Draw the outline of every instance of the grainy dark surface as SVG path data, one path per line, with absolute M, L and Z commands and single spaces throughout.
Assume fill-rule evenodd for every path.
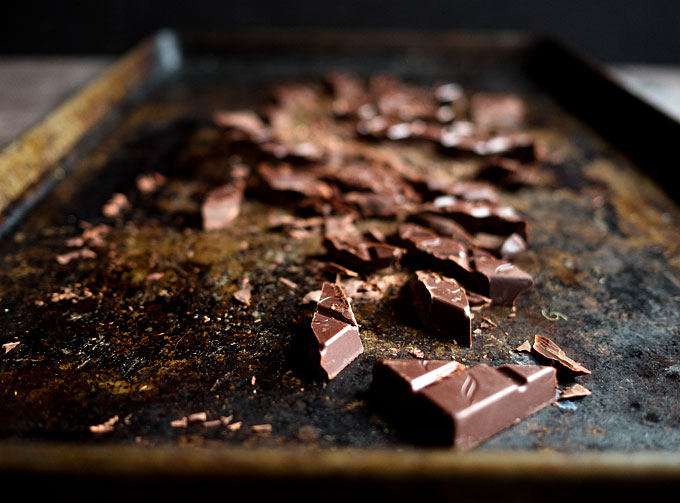
M 12 351 L 0 355 L 0 437 L 6 441 L 59 440 L 79 444 L 172 444 L 389 448 L 409 445 L 372 412 L 366 400 L 374 360 L 390 356 L 410 357 L 413 346 L 421 349 L 426 359 L 456 359 L 467 364 L 535 363 L 530 357 L 513 349 L 537 333 L 548 336 L 593 373 L 577 379 L 594 393 L 585 399 L 547 408 L 483 444 L 480 449 L 552 449 L 562 451 L 678 450 L 680 446 L 680 330 L 680 244 L 677 206 L 589 127 L 577 121 L 532 83 L 520 67 L 522 53 L 474 48 L 455 51 L 357 52 L 292 56 L 283 51 L 188 55 L 180 70 L 77 163 L 77 167 L 0 247 L 0 343 L 21 342 Z M 364 75 L 384 71 L 424 84 L 454 79 L 470 90 L 517 92 L 529 103 L 531 132 L 547 146 L 552 163 L 545 168 L 549 185 L 503 194 L 503 200 L 525 213 L 531 222 L 530 246 L 514 262 L 534 276 L 537 285 L 519 298 L 514 319 L 508 307 L 488 308 L 476 314 L 473 330 L 487 317 L 498 325 L 473 336 L 472 348 L 462 348 L 421 329 L 395 288 L 380 302 L 355 300 L 353 306 L 366 352 L 329 384 L 311 377 L 304 360 L 310 311 L 298 304 L 304 294 L 319 287 L 324 276 L 314 268 L 323 249 L 318 234 L 300 240 L 267 229 L 267 212 L 278 207 L 248 196 L 232 230 L 207 233 L 201 230 L 200 197 L 222 180 L 219 165 L 196 162 L 215 149 L 216 133 L 207 120 L 215 109 L 262 105 L 268 85 L 285 81 L 316 82 L 328 69 L 346 68 Z M 98 256 L 59 264 L 55 256 L 71 251 L 64 241 L 81 235 L 81 222 L 111 225 L 103 246 L 91 248 Z M 387 145 L 395 153 L 436 169 L 461 169 L 427 148 Z M 225 415 L 243 423 L 239 430 L 190 424 L 187 428 L 172 427 L 169 422 L 203 410 L 211 420 Z M 144 195 L 135 186 L 135 175 L 155 171 L 165 174 L 169 181 L 156 194 Z M 100 207 L 116 192 L 127 194 L 132 210 L 117 218 L 103 218 Z M 245 273 L 250 277 L 254 297 L 249 309 L 231 300 Z M 328 104 L 321 103 L 299 119 L 323 125 Z M 119 416 L 112 433 L 92 434 L 88 428 Z M 252 433 L 252 425 L 272 424 L 271 434 Z M 295 282 L 297 290 L 279 281 L 280 276 Z

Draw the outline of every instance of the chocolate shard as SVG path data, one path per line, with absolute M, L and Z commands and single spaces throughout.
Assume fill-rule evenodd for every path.
M 243 197 L 244 187 L 243 183 L 234 183 L 221 186 L 214 189 L 208 193 L 201 208 L 203 227 L 206 231 L 225 229 L 229 227 L 239 214 Z
M 566 355 L 566 354 L 560 347 L 547 337 L 536 334 L 534 343 L 532 347 L 533 352 L 543 359 L 547 360 L 552 364 L 558 366 L 560 370 L 565 371 L 572 375 L 576 375 L 591 374 L 591 371 L 581 364 Z
M 441 198 L 430 204 L 424 206 L 425 210 L 441 214 L 455 221 L 461 225 L 469 232 L 474 234 L 480 232 L 506 236 L 516 233 L 526 240 L 528 233 L 528 223 L 512 207 L 486 203 L 463 201 L 450 198 Z
M 358 325 L 348 300 L 341 286 L 333 283 L 324 282 L 316 311 L 311 322 L 312 340 L 310 356 L 315 365 L 319 367 L 328 379 L 333 379 L 359 355 L 363 352 L 363 346 L 359 336 Z
M 466 369 L 455 362 L 418 360 L 378 360 L 373 369 L 373 380 L 371 386 L 371 398 L 381 413 L 402 427 L 404 433 L 418 443 L 444 445 L 449 445 L 459 450 L 471 449 L 490 437 L 550 404 L 556 399 L 556 373 L 553 367 L 509 365 L 494 368 L 481 364 Z
M 419 318 L 423 325 L 447 336 L 463 346 L 471 346 L 471 316 L 470 307 L 464 290 L 455 280 L 430 271 L 415 271 L 409 283 L 413 299 L 413 303 Z
M 592 394 L 592 392 L 583 386 L 579 384 L 575 384 L 566 388 L 560 393 L 559 400 L 568 400 L 577 398 L 581 398 Z
M 469 273 L 467 285 L 473 290 L 492 299 L 493 303 L 503 305 L 513 305 L 518 296 L 534 284 L 533 278 L 527 273 L 510 263 L 485 254 L 481 254 L 476 249 L 469 262 Z
M 235 111 L 221 111 L 216 113 L 213 118 L 214 123 L 225 131 L 231 141 L 245 140 L 257 143 L 263 142 L 271 139 L 272 133 L 271 129 L 267 126 L 257 114 L 249 110 L 239 110 Z
M 374 272 L 380 269 L 386 268 L 397 264 L 403 254 L 403 250 L 398 247 L 383 243 L 366 242 L 349 238 L 345 239 L 335 236 L 326 236 L 322 242 L 329 256 L 337 262 L 355 271 L 366 273 Z
M 409 217 L 409 221 L 413 222 L 433 230 L 439 235 L 452 238 L 460 242 L 469 247 L 474 247 L 479 246 L 477 240 L 460 225 L 453 220 L 444 216 L 430 212 L 422 212 Z

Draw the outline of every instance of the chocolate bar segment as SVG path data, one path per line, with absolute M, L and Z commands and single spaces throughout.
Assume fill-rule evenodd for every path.
M 380 360 L 374 365 L 371 398 L 381 413 L 401 427 L 407 436 L 420 443 L 452 446 L 456 449 L 465 450 L 475 447 L 485 440 L 548 405 L 556 399 L 556 375 L 554 367 L 506 365 L 496 368 L 481 364 L 468 368 L 452 365 L 456 362 L 417 360 Z
M 492 299 L 495 304 L 506 305 L 512 305 L 520 294 L 534 285 L 533 277 L 510 263 L 485 254 L 473 255 L 469 261 L 470 271 L 467 284 L 472 290 Z
M 312 319 L 311 328 L 313 334 L 310 355 L 311 359 L 322 371 L 328 379 L 332 379 L 363 352 L 363 346 L 359 336 L 358 325 L 348 300 L 340 285 L 324 281 L 317 309 Z
M 446 335 L 454 340 L 459 344 L 465 346 L 471 346 L 471 318 L 470 307 L 464 290 L 455 280 L 430 271 L 416 271 L 412 277 L 409 283 L 413 299 L 413 304 L 420 320 L 424 326 Z

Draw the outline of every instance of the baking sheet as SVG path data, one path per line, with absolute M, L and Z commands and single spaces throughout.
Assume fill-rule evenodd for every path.
M 178 38 L 168 32 L 152 42 L 155 65 L 140 66 L 142 75 L 159 81 L 152 92 L 139 92 L 131 103 L 110 108 L 121 119 L 72 146 L 68 161 L 73 169 L 1 242 L 0 309 L 3 342 L 20 341 L 14 350 L 0 356 L 0 435 L 6 448 L 63 441 L 65 450 L 91 445 L 161 448 L 184 445 L 245 450 L 262 447 L 263 458 L 275 450 L 354 448 L 391 457 L 412 446 L 371 411 L 366 395 L 374 360 L 384 356 L 408 357 L 416 345 L 427 357 L 496 364 L 532 362 L 514 348 L 537 333 L 551 337 L 592 371 L 592 376 L 579 380 L 594 392 L 590 397 L 543 410 L 484 443 L 477 452 L 501 452 L 509 465 L 515 452 L 606 453 L 666 452 L 656 460 L 677 467 L 680 444 L 680 352 L 678 341 L 680 287 L 678 209 L 670 197 L 628 159 L 642 149 L 636 144 L 628 151 L 611 145 L 600 134 L 613 131 L 604 116 L 591 123 L 577 119 L 564 91 L 549 86 L 539 69 L 551 71 L 560 66 L 559 54 L 531 37 L 496 35 L 335 36 L 331 35 Z M 531 132 L 549 147 L 553 161 L 546 169 L 552 184 L 504 194 L 504 200 L 527 214 L 532 225 L 530 249 L 514 262 L 534 276 L 537 286 L 519 298 L 515 319 L 501 306 L 482 313 L 499 325 L 476 336 L 471 349 L 459 347 L 425 333 L 405 315 L 397 295 L 380 302 L 355 302 L 366 353 L 329 384 L 309 377 L 300 347 L 306 319 L 298 301 L 308 291 L 318 288 L 320 279 L 303 267 L 322 252 L 318 238 L 298 240 L 265 229 L 269 204 L 249 199 L 233 232 L 203 233 L 194 195 L 210 182 L 210 172 L 198 173 L 186 163 L 187 148 L 211 144 L 206 121 L 216 109 L 245 108 L 263 103 L 270 83 L 317 80 L 331 69 L 346 69 L 365 75 L 384 71 L 421 84 L 453 80 L 468 89 L 519 93 L 529 104 Z M 98 258 L 59 264 L 54 257 L 69 250 L 64 241 L 82 234 L 82 222 L 113 224 L 104 247 L 95 249 Z M 229 416 L 243 424 L 240 429 L 170 426 L 172 421 L 202 410 L 211 418 Z M 158 195 L 147 199 L 135 193 L 134 176 L 147 171 L 160 171 L 171 180 Z M 116 192 L 129 194 L 134 209 L 124 221 L 113 222 L 101 216 L 101 207 Z M 254 285 L 254 306 L 245 311 L 230 300 L 245 271 Z M 114 432 L 96 436 L 88 427 L 118 417 Z M 251 425 L 271 423 L 271 435 L 253 434 Z M 295 290 L 280 281 L 281 276 L 298 284 Z M 630 110 L 639 110 L 640 104 L 630 96 Z M 575 60 L 565 59 L 563 68 L 574 68 Z M 584 65 L 582 81 L 592 77 Z M 565 315 L 553 322 L 551 312 Z

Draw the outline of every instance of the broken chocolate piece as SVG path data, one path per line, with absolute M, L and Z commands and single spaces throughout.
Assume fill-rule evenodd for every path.
M 416 271 L 409 282 L 413 298 L 413 303 L 419 318 L 424 326 L 437 331 L 450 337 L 462 346 L 471 346 L 471 314 L 466 295 L 462 287 L 454 280 L 430 271 Z
M 359 337 L 358 325 L 355 318 L 348 300 L 341 286 L 333 283 L 324 282 L 322 286 L 322 292 L 311 324 L 312 334 L 311 358 L 329 379 L 333 379 L 363 351 L 363 346 Z
M 521 345 L 516 348 L 515 347 L 515 351 L 522 352 L 531 352 L 531 345 L 528 340 L 525 340 Z
M 397 264 L 403 253 L 402 249 L 388 244 L 359 241 L 337 237 L 325 237 L 323 243 L 329 256 L 339 263 L 346 266 L 352 270 L 366 273 L 376 271 Z
M 477 246 L 506 260 L 511 260 L 522 252 L 526 250 L 527 246 L 526 242 L 519 234 L 514 233 L 507 237 L 483 233 L 477 233 L 474 237 Z
M 460 242 L 469 247 L 475 247 L 479 245 L 473 236 L 465 230 L 462 226 L 451 219 L 435 213 L 426 212 L 410 216 L 409 220 L 429 228 L 441 236 L 452 238 Z
M 460 224 L 470 233 L 476 233 L 481 232 L 506 236 L 516 233 L 527 240 L 528 224 L 512 207 L 492 204 L 463 201 L 442 197 L 430 204 L 424 205 L 426 210 L 444 215 Z
M 397 245 L 403 246 L 407 250 L 409 259 L 419 265 L 442 271 L 463 283 L 467 280 L 469 274 L 468 249 L 463 243 L 453 239 L 440 236 L 429 230 L 414 224 L 404 224 L 399 227 L 397 235 L 391 237 Z
M 480 254 L 478 250 L 474 250 L 474 254 L 469 261 L 469 273 L 467 285 L 473 290 L 492 299 L 495 304 L 506 305 L 513 305 L 518 295 L 534 285 L 533 277 L 512 264 L 488 255 Z
M 473 122 L 479 127 L 484 130 L 491 131 L 515 130 L 521 127 L 526 115 L 526 108 L 524 102 L 518 97 L 514 95 L 479 93 L 472 96 L 470 103 L 470 112 Z
M 239 214 L 243 196 L 244 187 L 242 183 L 235 183 L 233 184 L 227 184 L 216 188 L 208 193 L 201 208 L 203 223 L 203 229 L 207 231 L 218 230 L 224 229 L 229 227 Z
M 290 164 L 273 164 L 261 163 L 258 167 L 257 171 L 265 185 L 271 192 L 292 196 L 325 199 L 329 199 L 333 194 L 332 188 L 324 182 L 317 179 L 316 175 L 310 171 L 301 169 L 297 170 L 293 168 Z
M 249 307 L 251 303 L 252 294 L 252 290 L 249 279 L 246 275 L 243 279 L 241 283 L 241 288 L 234 293 L 233 298 L 238 302 L 248 307 Z
M 405 433 L 418 442 L 428 444 L 449 445 L 461 451 L 474 447 L 490 437 L 543 408 L 555 400 L 556 380 L 554 367 L 506 365 L 496 368 L 481 364 L 466 369 L 456 362 L 419 360 L 404 360 L 378 360 L 373 369 L 373 380 L 371 385 L 372 399 L 382 413 L 404 428 Z
M 586 367 L 567 356 L 565 352 L 560 347 L 547 337 L 536 334 L 534 343 L 532 347 L 533 352 L 539 356 L 547 360 L 554 365 L 558 365 L 560 370 L 567 371 L 573 375 L 592 374 Z
M 566 400 L 570 399 L 581 398 L 592 394 L 590 390 L 579 384 L 575 384 L 566 388 L 561 392 L 559 396 L 559 400 Z

